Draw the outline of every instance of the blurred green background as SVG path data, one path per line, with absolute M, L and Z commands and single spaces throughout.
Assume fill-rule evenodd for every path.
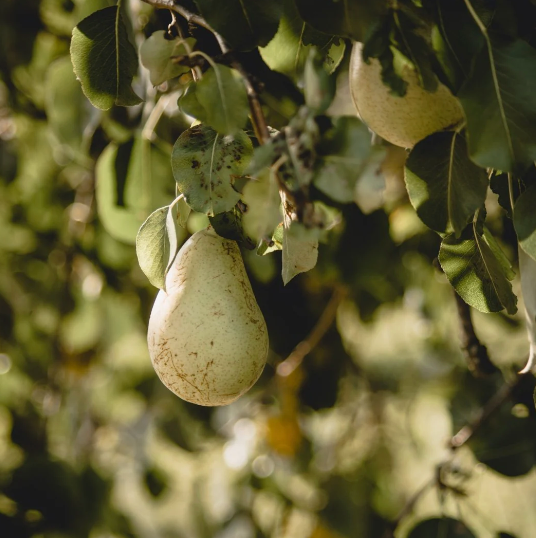
M 449 438 L 481 409 L 502 383 L 502 374 L 478 381 L 469 374 L 459 347 L 456 308 L 451 287 L 433 264 L 440 240 L 419 222 L 407 200 L 401 172 L 405 152 L 391 148 L 384 170 L 386 189 L 381 196 L 372 188 L 363 192 L 360 206 L 340 206 L 343 219 L 321 247 L 317 268 L 282 287 L 280 252 L 261 257 L 247 250 L 243 257 L 270 333 L 271 351 L 265 372 L 254 388 L 236 403 L 224 408 L 202 408 L 179 400 L 160 383 L 151 367 L 146 344 L 146 326 L 156 292 L 139 269 L 131 236 L 110 235 L 106 219 L 123 219 L 122 212 L 97 213 L 94 166 L 107 144 L 114 143 L 127 164 L 136 162 L 138 147 L 154 153 L 149 177 L 165 204 L 174 198 L 174 184 L 167 158 L 172 143 L 190 123 L 177 109 L 175 97 L 182 91 L 179 79 L 172 88 L 145 89 L 143 72 L 137 89 L 153 106 L 163 94 L 167 102 L 155 132 L 146 137 L 141 129 L 149 114 L 143 106 L 100 113 L 89 105 L 72 73 L 68 47 L 72 28 L 81 18 L 110 3 L 103 0 L 1 0 L 0 5 L 0 537 L 5 538 L 258 538 L 388 538 L 400 511 L 426 483 L 429 487 L 397 526 L 396 537 L 536 537 L 536 424 L 534 405 L 523 396 L 504 405 L 466 446 L 454 454 L 447 448 Z M 475 325 L 493 360 L 507 377 L 522 365 L 528 349 L 522 317 L 475 314 Z M 267 84 L 262 99 L 271 126 L 285 125 L 304 99 L 287 78 L 271 73 L 253 53 L 248 65 Z M 134 42 L 167 26 L 170 17 L 134 0 L 129 7 Z M 337 314 L 322 339 L 295 369 L 276 368 L 331 310 Z M 491 200 L 488 221 L 512 259 L 513 230 Z M 330 112 L 353 114 L 346 83 L 348 53 L 337 71 L 338 93 Z M 432 526 L 414 529 L 419 521 L 444 516 L 462 520 L 470 531 Z M 192 214 L 188 222 L 189 234 L 207 225 L 206 217 Z M 134 164 L 127 175 L 131 183 L 148 179 Z M 197 29 L 200 46 L 211 52 L 210 36 Z M 141 224 L 148 208 L 129 208 Z

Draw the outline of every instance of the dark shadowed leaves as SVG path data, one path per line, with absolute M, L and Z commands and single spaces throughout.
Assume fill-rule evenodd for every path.
M 230 210 L 234 207 L 240 198 L 240 193 L 233 188 L 235 178 L 242 176 L 249 162 L 253 151 L 251 141 L 245 133 L 240 131 L 234 137 L 221 135 L 209 127 L 202 125 L 197 125 L 183 132 L 174 145 L 172 156 L 172 167 L 174 176 L 180 191 L 184 196 L 188 204 L 194 211 L 205 213 L 210 216 Z
M 71 45 L 71 57 L 75 73 L 81 82 L 84 93 L 95 107 L 105 110 L 110 109 L 113 105 L 132 106 L 141 102 L 140 98 L 136 95 L 131 86 L 132 80 L 138 69 L 138 61 L 136 51 L 130 42 L 118 8 L 114 6 L 97 11 L 80 22 L 74 30 Z
M 227 0 L 223 3 L 219 0 L 194 0 L 205 19 L 229 44 L 234 50 L 250 50 L 258 46 L 266 46 L 277 30 L 282 11 L 283 0 Z
M 296 5 L 302 18 L 317 30 L 329 34 L 346 37 L 359 41 L 363 41 L 379 14 L 386 9 L 386 2 L 379 0 L 345 0 L 340 2 L 332 0 L 296 0 Z
M 484 45 L 484 37 L 468 10 L 464 0 L 437 0 L 437 18 L 439 32 L 442 40 L 434 42 L 438 58 L 454 90 L 458 90 L 472 70 L 472 65 L 476 56 Z M 489 13 L 480 11 L 481 19 L 487 22 Z M 478 2 L 474 2 L 476 8 Z
M 474 60 L 474 66 L 471 74 L 458 94 L 466 116 L 469 153 L 473 161 L 480 166 L 489 167 L 506 171 L 519 171 L 536 159 L 536 51 L 527 43 L 521 40 L 511 41 L 497 35 L 490 35 L 489 39 Z
M 419 84 L 428 91 L 432 92 L 436 91 L 438 84 L 437 78 L 433 72 L 431 60 L 432 54 L 431 49 L 427 41 L 431 30 L 424 24 L 419 12 L 414 8 L 416 12 L 398 10 L 394 10 L 392 15 L 393 19 L 392 23 L 394 36 L 399 50 L 410 60 L 414 67 L 418 78 Z
M 390 88 L 391 92 L 395 95 L 404 96 L 408 85 L 396 71 L 394 65 L 394 55 L 391 46 L 392 19 L 388 16 L 384 16 L 376 23 L 362 47 L 358 45 L 354 46 L 353 54 L 362 54 L 364 61 L 369 61 L 370 58 L 377 58 L 382 67 L 381 75 L 383 83 Z
M 243 213 L 239 207 L 236 206 L 230 211 L 222 213 L 209 218 L 210 223 L 213 227 L 217 234 L 228 239 L 236 241 L 240 243 L 247 249 L 252 250 L 255 248 L 255 243 L 245 232 L 243 228 L 242 219 Z
M 476 536 L 463 522 L 447 517 L 441 518 L 434 518 L 422 521 L 413 528 L 407 536 L 407 538 L 431 538 L 435 537 L 448 538 L 476 538 Z
M 417 144 L 411 152 L 406 164 L 405 173 L 406 185 L 411 202 L 423 222 L 438 233 L 454 233 L 458 237 L 478 208 L 484 203 L 488 183 L 485 170 L 475 165 L 468 157 L 465 138 L 462 134 L 454 132 L 442 132 L 431 135 Z

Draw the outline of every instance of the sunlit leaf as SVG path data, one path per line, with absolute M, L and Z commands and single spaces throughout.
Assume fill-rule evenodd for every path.
M 83 92 L 95 107 L 105 110 L 110 109 L 113 105 L 126 106 L 134 106 L 142 101 L 133 90 L 131 85 L 138 68 L 138 61 L 136 51 L 130 42 L 118 7 L 113 6 L 95 12 L 80 22 L 74 29 L 71 44 L 71 58 L 75 72 L 82 85 Z
M 345 44 L 343 40 L 339 40 L 328 35 L 318 32 L 302 20 L 292 1 L 286 0 L 285 5 L 285 12 L 279 24 L 278 30 L 275 36 L 266 47 L 261 47 L 259 50 L 263 59 L 271 69 L 295 78 L 301 76 L 309 50 L 313 46 L 317 47 L 323 59 L 329 73 L 333 72 L 339 64 L 344 54 Z
M 157 31 L 144 41 L 140 49 L 140 59 L 142 64 L 149 70 L 151 83 L 156 86 L 170 79 L 189 71 L 188 67 L 179 64 L 172 61 L 173 56 L 187 55 L 193 47 L 196 41 L 192 38 L 183 39 L 177 38 L 167 40 L 165 31 Z
M 281 210 L 280 207 L 281 203 L 276 180 L 272 173 L 267 171 L 259 176 L 258 179 L 252 180 L 245 186 L 242 198 L 248 209 L 243 218 L 245 232 L 254 239 L 258 241 L 270 235 L 274 229 L 282 220 Z
M 136 237 L 136 252 L 141 269 L 152 285 L 161 289 L 165 289 L 166 277 L 166 270 L 171 260 L 175 255 L 177 251 L 177 244 L 176 229 L 174 225 L 174 219 L 168 216 L 171 214 L 169 206 L 165 206 L 151 213 L 147 219 L 142 225 Z
M 249 109 L 246 91 L 242 79 L 236 71 L 226 66 L 215 64 L 204 73 L 200 81 L 191 83 L 187 94 L 179 100 L 179 105 L 184 112 L 207 124 L 221 134 L 234 134 L 245 126 L 247 120 Z
M 253 152 L 251 141 L 244 132 L 238 132 L 234 137 L 221 135 L 210 128 L 203 125 L 197 125 L 181 133 L 174 146 L 172 157 L 172 165 L 173 173 L 179 189 L 189 206 L 195 211 L 212 216 L 218 213 L 231 210 L 236 204 L 240 198 L 240 193 L 233 188 L 235 178 L 241 176 L 246 168 Z
M 479 232 L 476 225 L 472 224 L 467 227 L 458 239 L 452 234 L 446 237 L 442 242 L 439 254 L 439 261 L 447 277 L 454 288 L 466 303 L 482 312 L 497 312 L 505 308 L 509 314 L 514 314 L 517 310 L 517 299 L 513 292 L 509 280 L 502 263 L 495 256 L 487 242 L 486 237 Z
M 309 230 L 301 224 L 297 222 L 290 222 L 285 224 L 283 232 L 282 253 L 282 278 L 285 285 L 289 283 L 294 277 L 300 273 L 306 272 L 315 267 L 318 257 L 318 234 L 317 230 Z

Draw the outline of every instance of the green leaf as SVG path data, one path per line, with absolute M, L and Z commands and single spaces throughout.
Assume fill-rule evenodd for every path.
M 270 236 L 272 232 L 282 220 L 281 207 L 280 209 L 281 202 L 278 190 L 278 186 L 274 176 L 270 171 L 266 171 L 256 179 L 251 181 L 245 186 L 242 198 L 248 209 L 243 217 L 244 227 L 247 234 L 255 240 L 259 241 Z
M 96 196 L 98 217 L 107 232 L 120 241 L 131 244 L 135 243 L 138 230 L 150 213 L 173 198 L 174 184 L 169 165 L 169 155 L 142 138 L 138 137 L 134 140 L 121 145 L 111 144 L 103 151 L 96 164 Z
M 319 126 L 316 121 L 314 113 L 306 106 L 302 106 L 291 120 L 288 125 L 284 130 L 284 136 L 282 139 L 282 152 L 287 158 L 278 169 L 279 175 L 282 179 L 292 191 L 296 191 L 309 185 L 313 179 L 316 156 L 316 149 L 320 136 Z
M 340 2 L 331 0 L 296 0 L 296 6 L 302 18 L 317 30 L 329 34 L 346 37 L 362 42 L 380 13 L 386 9 L 385 2 L 376 0 L 363 0 L 359 1 L 345 0 Z
M 438 86 L 438 81 L 432 67 L 433 52 L 426 38 L 430 33 L 426 25 L 422 21 L 422 13 L 414 7 L 415 12 L 399 10 L 392 10 L 394 36 L 400 52 L 413 64 L 420 85 L 429 92 L 435 92 Z
M 485 237 L 477 231 L 477 223 L 467 226 L 460 238 L 456 238 L 454 234 L 447 236 L 442 242 L 439 254 L 439 261 L 450 283 L 466 303 L 482 312 L 497 312 L 505 308 L 509 314 L 514 314 L 517 310 L 517 299 L 513 292 L 509 281 L 503 265 L 495 256 L 493 250 L 488 244 Z
M 172 39 L 166 39 L 166 31 L 157 31 L 144 41 L 140 49 L 140 59 L 143 66 L 149 70 L 151 83 L 155 86 L 189 71 L 188 67 L 173 62 L 172 57 L 176 56 L 187 55 L 196 43 L 193 38 L 182 39 L 178 38 Z
M 530 348 L 529 357 L 526 369 L 530 371 L 534 363 L 536 356 L 536 261 L 531 257 L 518 245 L 518 254 L 520 278 L 525 314 L 525 320 Z
M 275 251 L 282 250 L 283 246 L 284 228 L 282 221 L 275 229 L 272 236 L 270 242 L 266 239 L 262 241 L 257 250 L 257 255 L 263 256 Z
M 254 150 L 253 156 L 246 170 L 246 174 L 255 176 L 260 172 L 271 166 L 282 154 L 285 149 L 285 144 L 282 137 L 276 139 L 272 138 L 262 146 L 258 146 Z
M 245 133 L 240 131 L 234 137 L 221 135 L 212 129 L 204 125 L 197 125 L 181 133 L 174 146 L 172 156 L 172 165 L 173 173 L 179 189 L 184 196 L 188 204 L 193 210 L 210 216 L 230 210 L 234 207 L 240 198 L 240 194 L 233 187 L 235 178 L 243 175 L 253 152 L 251 141 Z
M 520 195 L 515 204 L 513 221 L 520 245 L 527 254 L 536 260 L 536 213 L 535 209 L 536 205 L 536 185 L 532 185 Z
M 165 271 L 165 276 L 172 264 L 178 251 L 179 245 L 184 239 L 186 235 L 185 227 L 180 225 L 183 218 L 180 204 L 184 201 L 182 196 L 181 198 L 175 200 L 169 207 L 166 218 L 166 232 L 169 243 L 169 256 Z
M 345 203 L 356 201 L 356 186 L 362 175 L 373 169 L 377 170 L 385 154 L 385 150 L 378 146 L 371 146 L 371 136 L 367 127 L 356 117 L 344 116 L 332 118 L 333 127 L 325 132 L 317 148 L 318 156 L 313 180 L 316 187 L 336 202 Z
M 60 142 L 70 147 L 76 154 L 80 152 L 83 138 L 83 133 L 89 122 L 91 109 L 80 88 L 73 71 L 72 64 L 69 57 L 63 57 L 50 65 L 47 74 L 45 88 L 45 106 L 49 127 Z
M 250 50 L 260 46 L 265 46 L 272 38 L 277 30 L 282 11 L 283 0 L 227 0 L 223 3 L 219 0 L 194 0 L 205 20 L 225 39 L 234 50 Z
M 75 72 L 82 85 L 83 92 L 94 106 L 103 110 L 109 110 L 113 105 L 126 106 L 133 106 L 143 101 L 135 93 L 131 86 L 133 77 L 137 73 L 138 63 L 136 51 L 128 39 L 127 31 L 122 20 L 118 7 L 114 6 L 97 11 L 83 20 L 74 28 L 71 43 L 71 58 Z
M 179 105 L 184 112 L 207 124 L 221 134 L 234 134 L 245 126 L 248 117 L 249 107 L 245 87 L 239 74 L 234 70 L 225 66 L 215 64 L 204 73 L 201 81 L 191 83 L 188 93 L 179 100 Z
M 169 207 L 167 206 L 158 209 L 150 215 L 140 228 L 136 238 L 136 252 L 140 267 L 152 285 L 160 289 L 165 289 L 165 278 L 166 272 L 170 259 L 170 243 L 168 235 L 167 226 Z
M 286 222 L 283 231 L 282 254 L 282 276 L 284 285 L 288 284 L 297 274 L 308 271 L 316 266 L 318 255 L 318 231 L 314 229 L 307 229 L 301 223 L 295 222 Z
M 521 40 L 511 41 L 491 34 L 485 46 L 475 58 L 473 71 L 458 94 L 467 119 L 468 144 L 470 157 L 478 165 L 512 172 L 527 166 L 536 159 L 536 51 L 527 43 Z
M 233 240 L 243 244 L 246 249 L 253 250 L 255 247 L 255 243 L 244 231 L 242 222 L 243 220 L 243 212 L 236 206 L 230 211 L 222 213 L 209 218 L 210 223 L 213 227 L 217 234 L 225 238 Z
M 182 228 L 186 228 L 186 225 L 191 212 L 191 209 L 183 197 L 178 202 L 177 200 L 175 204 L 176 212 L 176 221 Z
M 473 61 L 484 45 L 484 37 L 466 7 L 464 0 L 437 0 L 437 12 L 438 28 L 441 38 L 440 42 L 436 36 L 435 45 L 437 56 L 450 82 L 452 89 L 456 92 L 470 74 L 472 70 Z M 473 1 L 475 9 L 478 9 L 477 3 Z M 481 17 L 485 15 L 481 12 Z
M 204 108 L 198 100 L 196 92 L 197 88 L 197 83 L 191 82 L 184 93 L 180 97 L 178 101 L 179 108 L 185 113 L 195 118 L 202 123 L 204 122 L 207 114 Z
M 421 220 L 432 229 L 443 234 L 454 233 L 458 238 L 476 211 L 485 201 L 488 183 L 485 170 L 475 165 L 469 158 L 465 139 L 462 134 L 454 132 L 438 132 L 417 143 L 412 150 L 405 166 L 405 180 L 410 200 Z
M 516 274 L 510 261 L 504 253 L 496 239 L 485 225 L 483 227 L 483 236 L 485 241 L 491 250 L 494 256 L 500 264 L 502 271 L 508 280 L 511 281 L 515 278 L 515 274 Z
M 317 114 L 321 114 L 325 112 L 330 105 L 335 95 L 335 78 L 330 76 L 318 51 L 314 48 L 310 50 L 306 61 L 304 75 L 304 89 L 306 105 Z
M 377 58 L 381 65 L 381 75 L 383 83 L 390 88 L 392 95 L 404 96 L 407 89 L 407 83 L 396 70 L 394 64 L 394 54 L 391 45 L 392 19 L 385 15 L 373 28 L 362 47 L 356 44 L 353 49 L 353 54 L 361 54 L 364 61 L 368 62 L 370 58 Z
M 491 175 L 490 182 L 490 188 L 497 196 L 497 200 L 499 204 L 505 211 L 509 218 L 512 218 L 512 211 L 509 188 L 508 174 L 495 171 L 495 173 Z M 514 201 L 519 197 L 519 185 L 518 181 L 513 181 L 512 185 L 514 188 Z
M 408 534 L 407 538 L 477 538 L 475 534 L 468 529 L 461 521 L 446 517 L 434 518 L 419 522 Z
M 343 58 L 345 47 L 344 41 L 316 31 L 302 20 L 292 0 L 285 0 L 285 10 L 280 22 L 277 33 L 267 46 L 259 49 L 263 59 L 271 69 L 296 79 L 301 76 L 309 50 L 313 45 L 317 47 L 323 59 L 329 74 L 333 72 Z

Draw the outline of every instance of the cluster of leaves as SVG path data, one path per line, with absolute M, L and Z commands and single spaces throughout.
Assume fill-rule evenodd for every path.
M 346 9 L 325 0 L 310 4 L 279 1 L 267 7 L 233 2 L 224 9 L 215 9 L 211 2 L 195 3 L 205 27 L 214 31 L 227 45 L 214 59 L 198 48 L 194 38 L 170 37 L 160 30 L 149 37 L 141 46 L 141 58 L 154 85 L 166 83 L 198 64 L 192 72 L 195 76 L 178 100 L 181 110 L 202 124 L 180 135 L 173 148 L 172 167 L 178 190 L 191 210 L 208 215 L 220 234 L 260 245 L 260 254 L 283 249 L 283 281 L 316 265 L 318 241 L 340 218 L 315 195 L 319 190 L 333 205 L 356 202 L 356 184 L 377 173 L 383 157 L 382 148 L 371 146 L 366 127 L 357 118 L 325 116 L 335 92 L 334 72 L 344 55 L 346 37 L 364 42 L 363 58 L 380 60 L 383 80 L 394 92 L 404 96 L 407 84 L 396 69 L 395 54 L 413 65 L 425 90 L 434 91 L 440 79 L 459 97 L 467 122 L 465 130 L 433 135 L 417 144 L 408 157 L 406 179 L 409 197 L 421 220 L 443 237 L 439 260 L 452 285 L 467 303 L 484 312 L 516 312 L 518 302 L 511 288 L 513 268 L 486 226 L 484 204 L 491 175 L 497 190 L 508 188 L 512 193 L 518 181 L 519 201 L 511 194 L 504 206 L 517 205 L 514 222 L 521 248 L 532 260 L 536 259 L 535 227 L 531 211 L 533 193 L 531 180 L 536 154 L 533 112 L 536 107 L 530 76 L 536 64 L 536 54 L 531 46 L 532 30 L 523 20 L 535 15 L 533 5 L 524 1 L 515 6 L 501 0 L 493 3 L 447 2 L 436 0 L 422 3 L 401 2 L 389 7 L 379 2 L 351 2 Z M 86 95 L 96 107 L 106 109 L 115 105 L 136 105 L 141 101 L 130 86 L 138 67 L 135 51 L 129 40 L 118 6 L 95 12 L 76 27 L 71 46 L 73 65 Z M 236 54 L 257 49 L 266 65 L 303 85 L 305 102 L 288 123 L 265 139 L 252 117 L 254 135 L 247 135 L 249 105 Z M 187 207 L 172 204 L 153 213 L 137 239 L 141 265 L 154 285 L 164 287 L 166 270 L 179 245 L 172 209 Z M 528 270 L 522 284 L 527 291 L 534 287 Z

